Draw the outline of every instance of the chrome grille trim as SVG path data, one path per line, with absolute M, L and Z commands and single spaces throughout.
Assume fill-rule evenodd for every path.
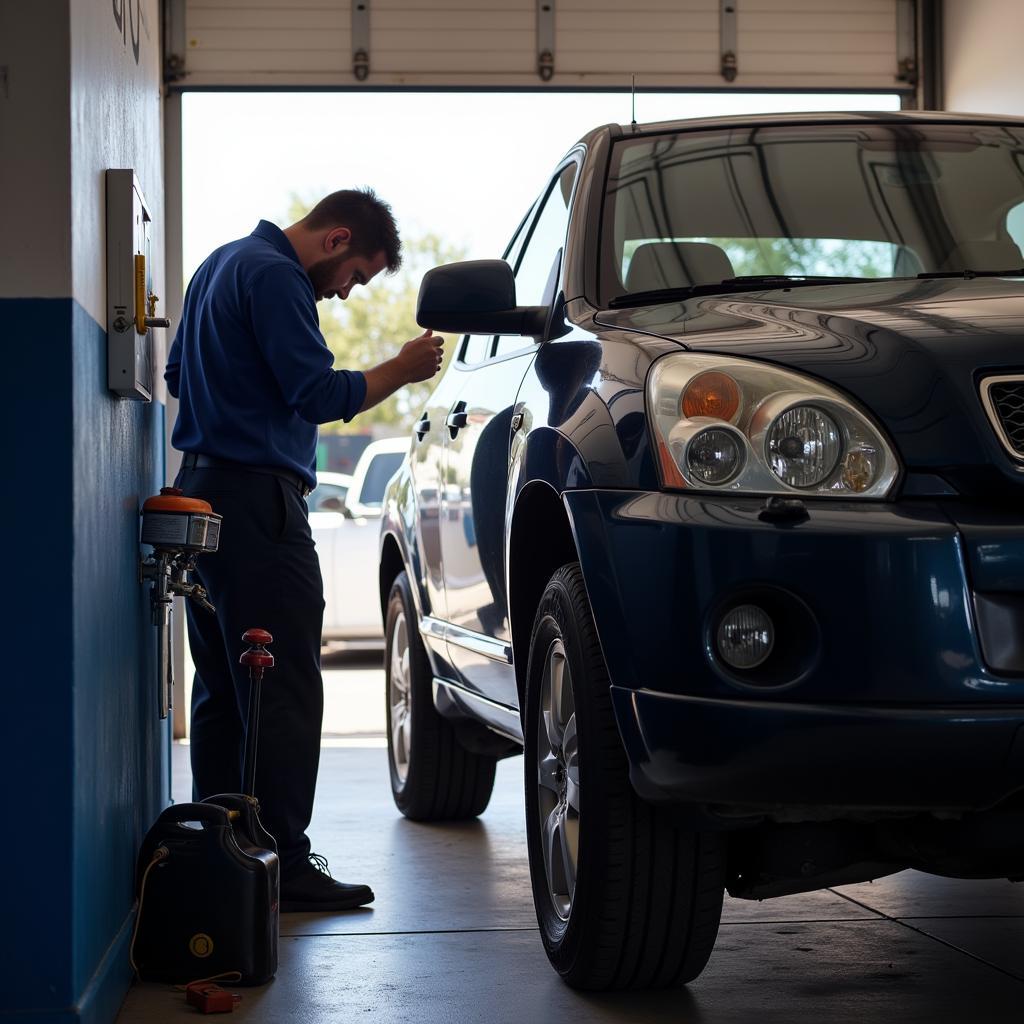
M 1024 450 L 1016 448 L 1007 433 L 999 413 L 991 396 L 991 388 L 995 385 L 1005 383 L 1018 383 L 1024 391 L 1024 374 L 1013 374 L 986 377 L 982 379 L 979 386 L 981 399 L 986 413 L 998 438 L 1006 451 L 1015 461 L 1024 462 Z

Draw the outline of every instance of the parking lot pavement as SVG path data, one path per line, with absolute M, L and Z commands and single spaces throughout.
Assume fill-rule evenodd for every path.
M 324 653 L 321 660 L 324 684 L 324 706 L 323 735 L 326 740 L 354 737 L 386 736 L 386 726 L 383 653 L 332 653 Z

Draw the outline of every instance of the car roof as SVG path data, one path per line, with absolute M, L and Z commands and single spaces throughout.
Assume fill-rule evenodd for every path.
M 608 124 L 597 127 L 582 137 L 576 145 L 585 144 L 604 133 L 631 137 L 675 131 L 703 130 L 719 128 L 796 125 L 809 124 L 902 123 L 961 124 L 1011 124 L 1024 125 L 1024 117 L 1010 115 L 908 110 L 903 111 L 809 112 L 787 112 L 680 119 L 636 124 Z

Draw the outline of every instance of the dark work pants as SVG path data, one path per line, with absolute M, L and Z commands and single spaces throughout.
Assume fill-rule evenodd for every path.
M 239 664 L 243 632 L 256 626 L 272 633 L 275 667 L 264 672 L 254 794 L 259 801 L 261 821 L 278 842 L 283 878 L 304 863 L 311 847 L 305 833 L 311 817 L 318 768 L 323 706 L 320 649 L 324 605 L 322 579 L 303 498 L 295 485 L 269 474 L 229 469 L 182 469 L 176 482 L 186 495 L 205 498 L 223 519 L 218 552 L 197 558 L 197 574 L 217 611 L 215 617 L 186 601 L 189 640 L 196 669 L 192 698 L 190 747 L 195 799 L 241 791 L 245 730 L 250 685 L 247 669 Z

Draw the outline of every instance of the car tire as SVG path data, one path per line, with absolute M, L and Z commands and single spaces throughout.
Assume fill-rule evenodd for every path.
M 407 574 L 403 570 L 394 581 L 388 599 L 385 623 L 385 676 L 389 766 L 394 803 L 406 818 L 418 821 L 460 820 L 476 817 L 487 808 L 494 784 L 496 759 L 467 751 L 461 746 L 450 723 L 438 713 L 433 703 L 431 666 L 417 628 L 417 617 Z
M 562 566 L 548 581 L 532 627 L 525 700 L 525 779 L 528 850 L 535 908 L 547 956 L 564 980 L 577 989 L 656 989 L 685 984 L 702 972 L 714 946 L 720 920 L 725 878 L 725 844 L 722 835 L 681 829 L 665 811 L 639 800 L 630 784 L 628 764 L 612 710 L 608 677 L 579 564 Z

